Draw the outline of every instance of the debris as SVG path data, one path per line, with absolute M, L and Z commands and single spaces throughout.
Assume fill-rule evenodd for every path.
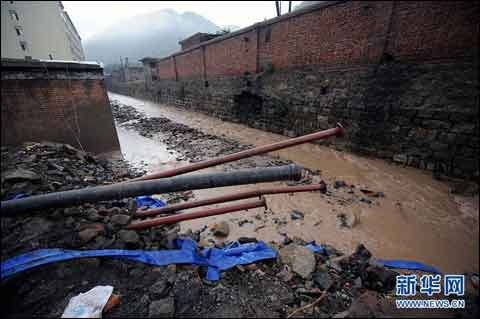
M 159 280 L 161 281 L 158 281 L 150 287 L 149 291 L 153 297 L 158 298 L 160 298 L 165 297 L 168 291 L 169 284 L 168 282 L 164 280 Z
M 115 306 L 120 304 L 121 302 L 121 296 L 116 294 L 112 294 L 108 300 L 107 304 L 104 306 L 103 313 L 107 313 L 108 312 Z
M 214 236 L 223 237 L 227 237 L 229 234 L 229 226 L 228 222 L 224 221 L 214 225 L 212 229 Z
M 315 269 L 316 262 L 314 254 L 308 248 L 294 244 L 291 244 L 287 246 L 280 249 L 279 253 L 281 257 L 282 262 L 287 264 L 291 267 L 292 271 L 300 275 L 304 279 L 308 278 Z
M 292 317 L 298 313 L 304 311 L 309 308 L 313 307 L 320 303 L 327 295 L 327 291 L 325 290 L 318 299 L 317 299 L 312 303 L 305 306 L 301 308 L 296 310 L 287 316 L 287 318 L 291 318 Z
M 15 169 L 11 170 L 5 172 L 2 177 L 5 182 L 13 182 L 30 181 L 34 182 L 38 181 L 42 178 L 41 177 L 33 171 L 20 168 Z
M 128 246 L 133 247 L 138 247 L 140 238 L 136 232 L 135 231 L 127 230 L 121 230 L 118 232 L 118 236 L 120 240 Z
M 382 192 L 375 192 L 370 190 L 364 189 L 360 189 L 360 191 L 370 197 L 385 197 L 384 193 Z
M 421 262 L 406 260 L 394 260 L 376 259 L 376 262 L 386 267 L 391 268 L 404 269 L 415 270 L 419 270 L 438 274 L 442 273 L 440 270 L 435 267 L 421 263 Z
M 168 204 L 163 200 L 154 198 L 150 196 L 140 196 L 136 197 L 136 207 L 139 208 L 143 207 L 154 208 L 158 208 L 166 206 Z
M 252 223 L 253 225 L 253 221 L 248 220 L 244 219 L 246 220 L 242 220 L 238 222 L 238 224 L 241 228 L 244 224 L 248 223 Z
M 85 293 L 81 293 L 75 297 L 71 298 L 67 306 L 62 315 L 62 318 L 102 318 L 102 312 L 110 297 L 113 291 L 113 286 L 96 286 L 90 290 Z
M 364 293 L 354 300 L 347 311 L 347 317 L 353 317 L 357 318 L 370 317 L 370 318 L 377 317 L 384 317 L 391 311 L 391 307 L 387 304 L 386 300 L 374 291 L 365 291 Z
M 99 235 L 105 233 L 105 229 L 103 225 L 104 224 L 91 224 L 85 229 L 79 232 L 78 234 L 80 238 L 83 242 L 88 242 Z
M 123 226 L 127 225 L 130 221 L 130 219 L 131 219 L 129 215 L 121 214 L 117 214 L 119 215 L 114 215 L 110 217 L 110 222 L 115 225 L 122 226 Z
M 356 214 L 352 212 L 348 212 L 346 213 L 339 213 L 337 216 L 338 227 L 341 228 L 352 228 L 356 226 L 359 222 L 359 218 L 358 218 L 357 214 Z
M 149 306 L 149 317 L 154 318 L 172 318 L 175 312 L 175 303 L 173 298 L 169 297 L 163 299 L 152 301 Z
M 342 188 L 342 187 L 346 187 L 348 185 L 342 180 L 337 180 L 336 182 L 335 180 L 334 187 L 335 189 Z
M 303 219 L 304 219 L 304 214 L 302 212 L 295 210 L 293 210 L 290 215 L 292 220 Z
M 237 239 L 240 244 L 251 243 L 256 243 L 257 241 L 257 239 L 253 237 L 241 237 Z
M 328 272 L 317 272 L 318 273 L 314 273 L 312 276 L 314 282 L 317 286 L 318 287 L 323 290 L 328 290 L 331 286 L 333 283 L 333 281 L 331 277 Z

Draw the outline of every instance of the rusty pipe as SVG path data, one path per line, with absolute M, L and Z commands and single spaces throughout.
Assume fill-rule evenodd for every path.
M 326 189 L 326 185 L 323 183 L 302 186 L 284 187 L 269 188 L 265 189 L 249 191 L 216 197 L 200 200 L 171 205 L 164 207 L 146 210 L 137 212 L 134 216 L 139 218 L 156 216 L 160 214 L 170 213 L 181 210 L 221 203 L 255 197 L 264 195 L 285 193 L 304 192 L 320 190 Z
M 263 207 L 267 208 L 265 198 L 262 197 L 260 200 L 253 201 L 251 202 L 232 205 L 218 208 L 214 208 L 201 210 L 195 212 L 172 215 L 153 219 L 139 222 L 132 223 L 127 226 L 127 229 L 142 229 L 161 225 L 174 223 L 186 220 L 188 220 L 229 213 L 243 210 L 247 210 L 252 208 Z
M 342 137 L 345 133 L 343 126 L 339 123 L 337 123 L 337 127 L 286 140 L 275 143 L 262 146 L 247 150 L 242 151 L 217 158 L 211 159 L 177 168 L 142 176 L 129 181 L 148 180 L 175 176 L 202 169 L 254 156 L 278 150 L 324 138 L 333 136 Z

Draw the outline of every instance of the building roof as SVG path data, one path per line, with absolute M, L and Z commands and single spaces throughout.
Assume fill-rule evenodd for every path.
M 159 58 L 149 57 L 145 57 L 139 60 L 139 61 L 143 63 L 158 62 L 159 60 Z

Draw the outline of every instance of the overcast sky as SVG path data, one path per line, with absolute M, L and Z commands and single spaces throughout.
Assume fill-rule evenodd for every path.
M 103 30 L 122 19 L 167 8 L 173 9 L 180 13 L 187 11 L 192 11 L 205 17 L 214 23 L 220 26 L 233 25 L 244 27 L 276 16 L 275 1 L 62 1 L 63 4 L 83 40 L 87 39 L 94 34 Z M 282 13 L 288 12 L 288 1 L 282 1 Z M 296 5 L 302 1 L 292 1 L 292 8 Z

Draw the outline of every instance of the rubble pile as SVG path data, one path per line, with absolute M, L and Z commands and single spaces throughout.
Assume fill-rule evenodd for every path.
M 120 302 L 107 312 L 104 317 L 148 316 L 153 317 L 282 317 L 291 315 L 308 317 L 385 316 L 391 311 L 392 293 L 396 273 L 377 264 L 369 251 L 361 244 L 352 255 L 346 255 L 325 244 L 321 252 L 314 253 L 305 247 L 306 243 L 294 237 L 280 245 L 272 244 L 279 253 L 278 258 L 244 266 L 238 266 L 222 273 L 219 281 L 211 282 L 206 279 L 206 267 L 186 265 L 173 265 L 158 267 L 112 258 L 85 258 L 55 263 L 28 270 L 1 281 L 2 313 L 8 317 L 40 316 L 59 317 L 71 298 L 98 285 L 111 285 Z M 189 237 L 198 242 L 202 231 L 180 234 L 178 225 L 163 226 L 137 232 L 124 229 L 136 208 L 134 198 L 35 212 L 13 217 L 2 217 L 1 223 L 2 261 L 19 254 L 42 248 L 89 249 L 142 249 L 147 250 L 172 249 L 176 238 Z M 19 148 L 2 148 L 2 201 L 22 193 L 28 195 L 113 183 L 136 176 L 123 162 L 101 160 L 67 145 L 48 143 L 28 143 Z M 182 194 L 173 194 L 168 197 L 169 203 L 182 198 Z M 295 218 L 304 216 L 297 212 Z

